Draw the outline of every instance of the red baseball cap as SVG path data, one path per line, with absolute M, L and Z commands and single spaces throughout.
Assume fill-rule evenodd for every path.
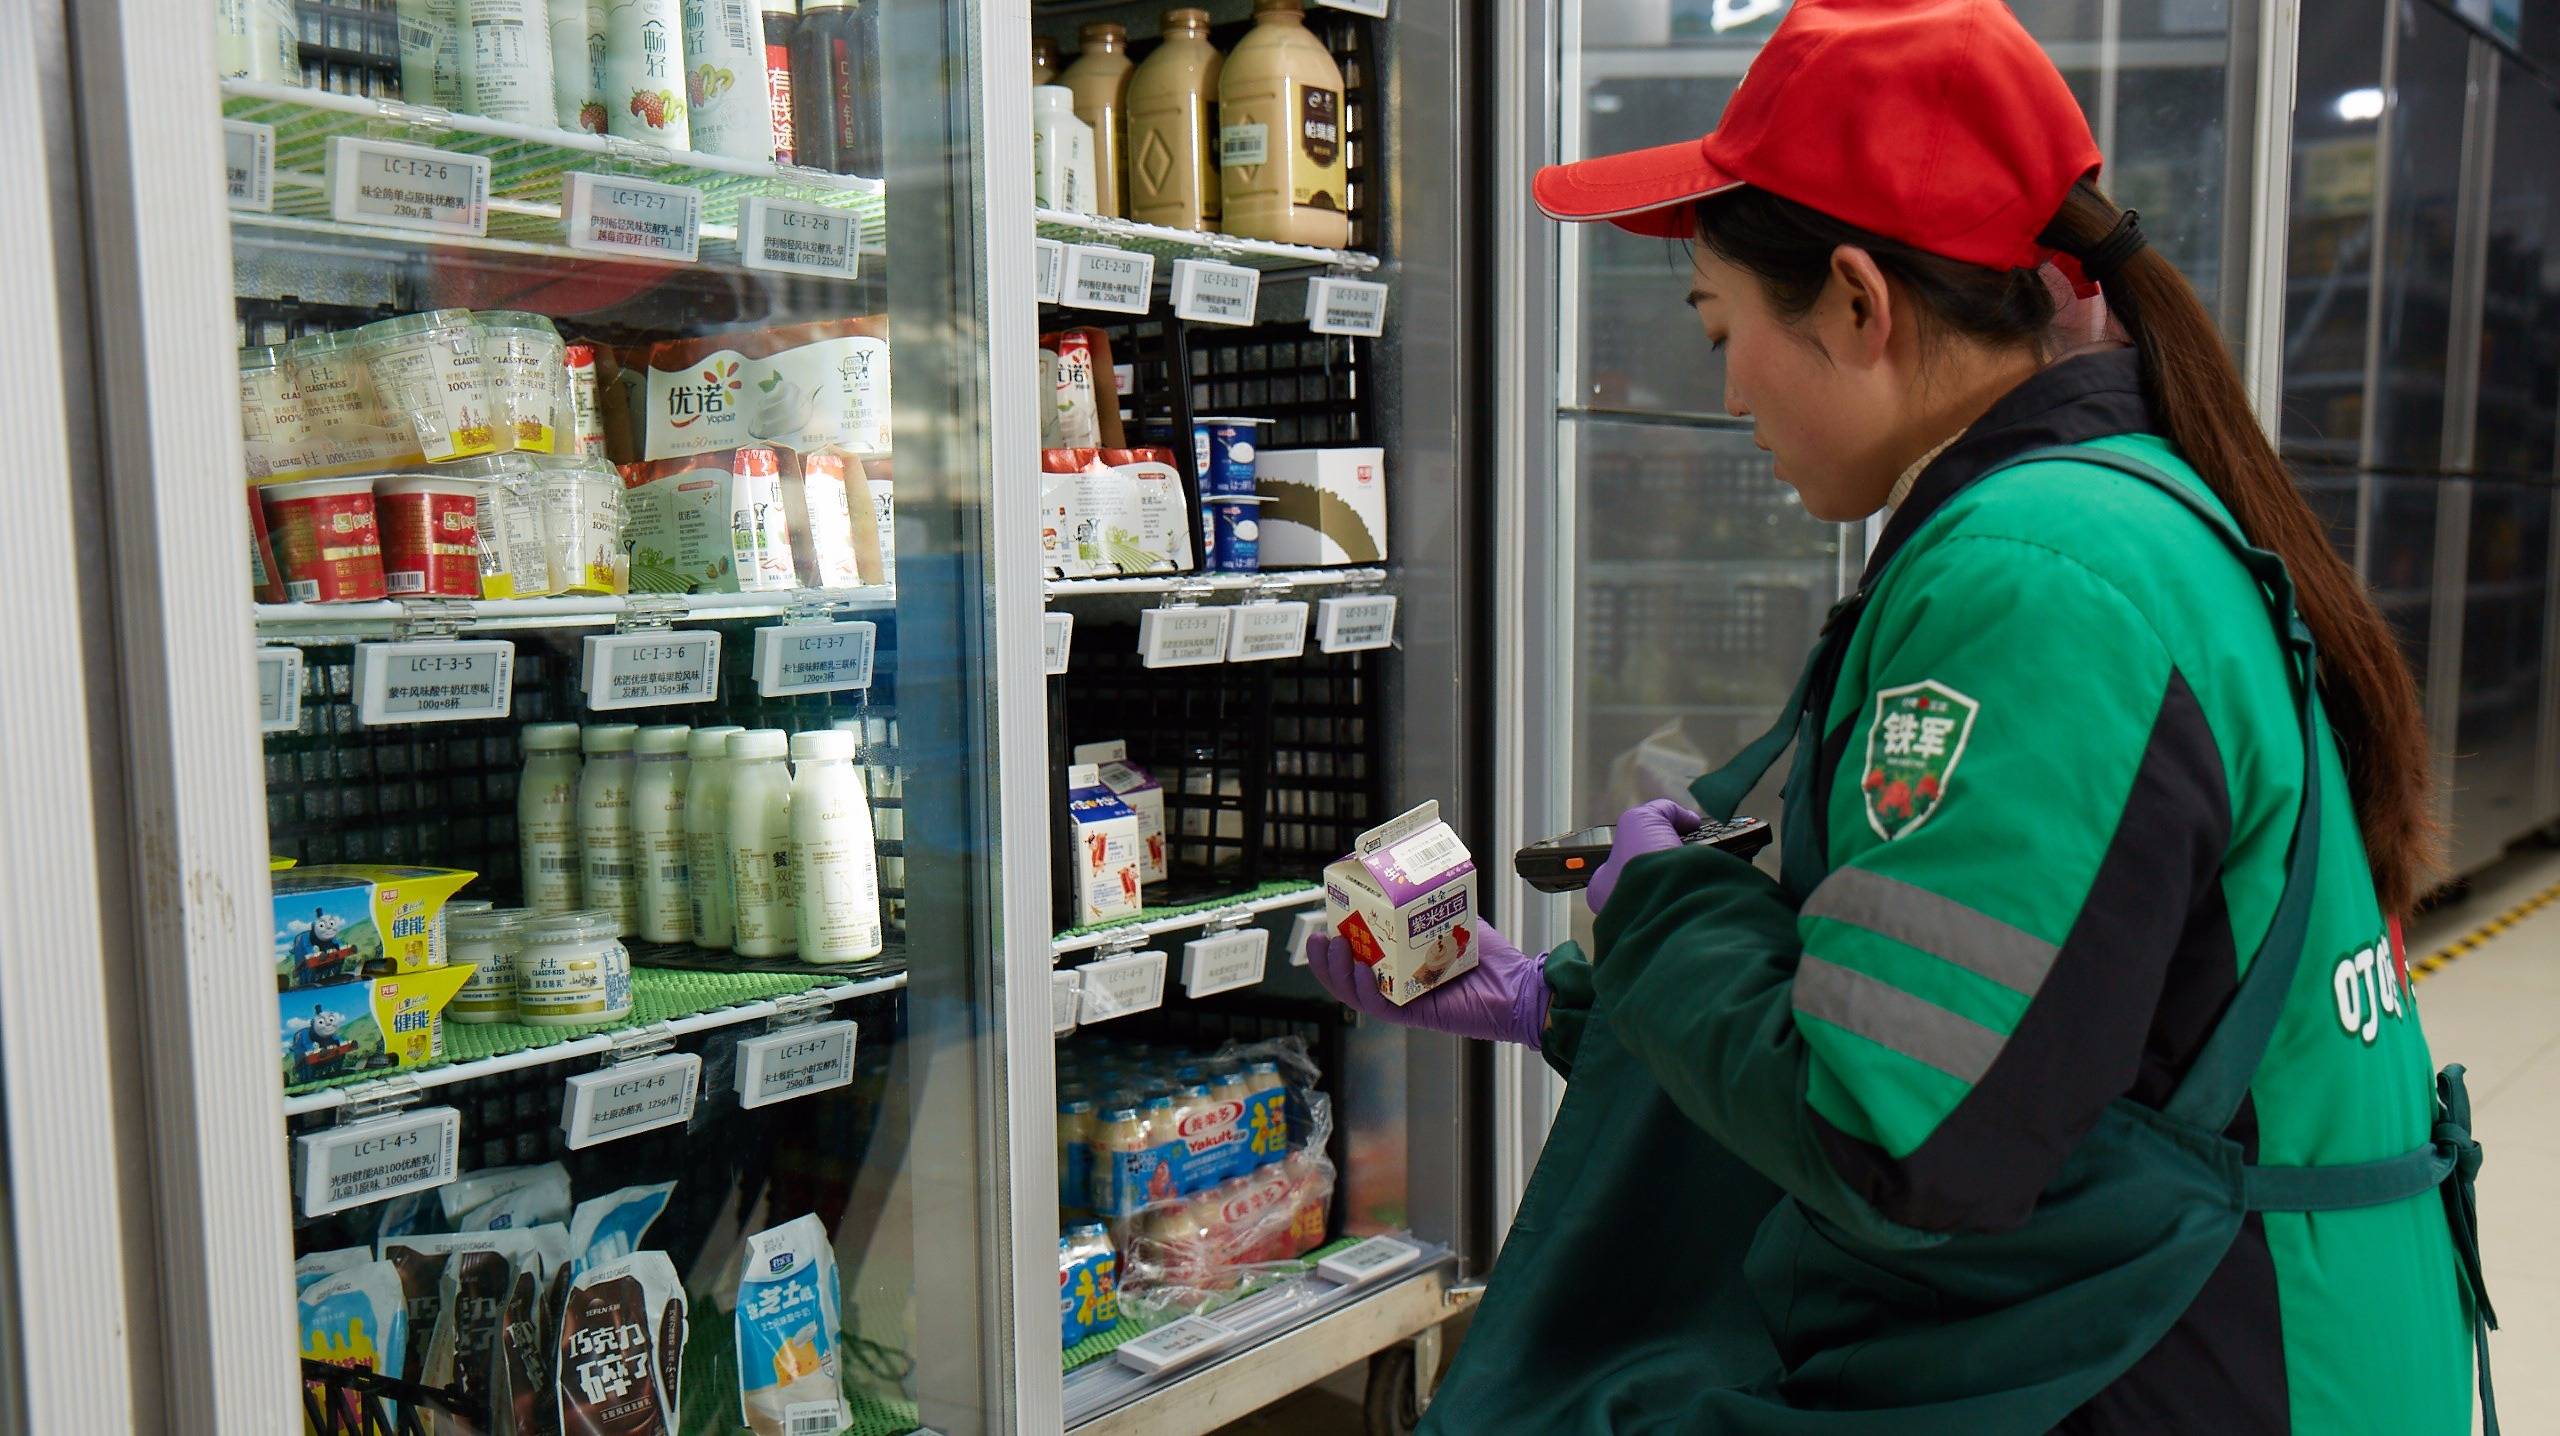
M 1541 209 L 1558 220 L 1609 220 L 1637 234 L 1677 238 L 1692 234 L 1691 203 L 1746 184 L 1942 257 L 2000 269 L 2036 267 L 2055 253 L 2037 240 L 2075 183 L 2098 170 L 2102 157 L 2079 104 L 2050 60 L 2000 0 L 1797 0 L 1750 66 L 1715 131 L 1697 140 L 1541 169 L 1533 189 Z

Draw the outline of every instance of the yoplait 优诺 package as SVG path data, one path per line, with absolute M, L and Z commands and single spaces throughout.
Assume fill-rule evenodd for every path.
M 287 1087 L 421 1065 L 443 1057 L 443 1012 L 475 970 L 467 963 L 421 971 L 289 990 L 278 993 L 282 1069 Z
M 1475 966 L 1473 925 L 1476 893 L 1476 870 L 1466 846 L 1439 816 L 1437 802 L 1427 802 L 1358 838 L 1353 854 L 1326 867 L 1327 925 L 1351 944 L 1356 961 L 1370 968 L 1380 993 L 1401 1006 Z
M 1136 813 L 1103 782 L 1096 764 L 1071 765 L 1068 778 L 1068 812 L 1074 826 L 1075 923 L 1083 926 L 1136 915 L 1141 909 L 1142 867 L 1140 825 Z
M 890 369 L 885 317 L 865 315 L 659 342 L 645 351 L 639 422 L 629 425 L 645 460 L 673 459 L 755 445 L 769 445 L 804 453 L 832 447 L 863 457 L 890 450 Z
M 274 957 L 278 988 L 314 987 L 353 979 L 415 972 L 440 964 L 436 921 L 447 901 L 477 875 L 467 870 L 367 865 L 311 865 L 276 873 L 271 881 Z

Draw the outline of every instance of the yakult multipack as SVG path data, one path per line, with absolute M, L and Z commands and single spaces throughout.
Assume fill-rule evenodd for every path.
M 1331 864 L 1325 871 L 1327 922 L 1350 945 L 1356 961 L 1371 968 L 1380 993 L 1401 1006 L 1471 969 L 1477 961 L 1472 923 L 1475 910 L 1476 870 L 1465 844 L 1439 816 L 1437 802 L 1427 802 L 1358 838 L 1353 855 Z

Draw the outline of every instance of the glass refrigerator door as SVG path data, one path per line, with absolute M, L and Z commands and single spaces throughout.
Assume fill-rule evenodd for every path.
M 152 204 L 108 239 L 136 261 L 134 311 L 101 330 L 107 365 L 134 375 L 109 484 L 137 528 L 120 559 L 128 669 L 165 672 L 184 714 L 137 718 L 135 786 L 175 815 L 150 995 L 158 1116 L 167 1239 L 170 1381 L 224 1431 L 892 1432 L 1016 1427 L 1015 1310 L 1046 1295 L 1046 1257 L 1017 1285 L 998 919 L 1004 840 L 992 675 L 1010 651 L 986 600 L 1008 582 L 989 535 L 989 436 L 1010 402 L 987 359 L 1011 334 L 990 300 L 980 7 L 680 1 L 226 0 L 101 8 L 82 22 L 92 136 Z

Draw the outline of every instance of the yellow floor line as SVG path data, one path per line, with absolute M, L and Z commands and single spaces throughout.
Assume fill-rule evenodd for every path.
M 2414 984 L 2507 931 L 2523 919 L 2560 899 L 2560 884 L 2555 884 L 2509 908 L 2412 964 L 2410 979 Z

